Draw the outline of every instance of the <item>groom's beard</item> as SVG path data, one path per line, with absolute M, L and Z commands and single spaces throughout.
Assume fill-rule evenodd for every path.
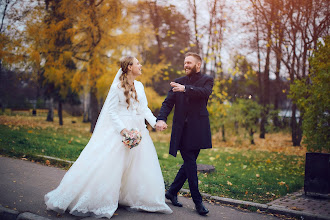
M 192 69 L 188 68 L 185 69 L 188 70 L 186 69 L 190 70 L 190 72 L 186 74 L 189 76 L 189 75 L 193 75 L 193 74 L 197 73 L 197 68 L 195 64 L 194 67 Z

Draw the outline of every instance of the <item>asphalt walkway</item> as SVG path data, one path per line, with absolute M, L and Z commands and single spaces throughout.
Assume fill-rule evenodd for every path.
M 95 218 L 85 218 L 73 216 L 67 213 L 60 215 L 52 211 L 47 211 L 43 199 L 45 194 L 58 186 L 66 171 L 58 168 L 43 165 L 23 160 L 4 157 L 0 157 L 0 219 L 32 219 L 36 220 L 55 219 L 82 219 L 86 220 Z M 144 220 L 153 219 L 151 220 L 164 219 L 175 220 L 180 219 L 185 220 L 206 219 L 211 220 L 215 219 L 238 220 L 280 219 L 279 216 L 275 216 L 271 213 L 280 213 L 286 215 L 292 215 L 302 219 L 330 219 L 330 215 L 324 216 L 326 211 L 316 214 L 304 212 L 300 210 L 293 210 L 293 214 L 284 210 L 290 210 L 274 203 L 273 210 L 269 208 L 273 205 L 255 204 L 258 209 L 258 212 L 250 212 L 235 208 L 235 205 L 250 205 L 254 205 L 245 203 L 247 202 L 203 195 L 214 201 L 209 204 L 206 200 L 204 204 L 211 212 L 205 217 L 198 215 L 194 208 L 194 204 L 190 198 L 180 196 L 178 200 L 184 204 L 183 208 L 175 207 L 168 203 L 174 213 L 169 215 L 158 213 L 136 212 L 131 212 L 122 207 L 119 207 L 112 219 L 131 219 Z M 325 206 L 329 206 L 329 201 L 326 201 Z M 224 204 L 226 203 L 234 205 L 233 207 Z

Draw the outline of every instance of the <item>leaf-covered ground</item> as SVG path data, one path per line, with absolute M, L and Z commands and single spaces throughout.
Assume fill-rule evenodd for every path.
M 305 152 L 305 147 L 291 147 L 290 134 L 281 133 L 275 134 L 267 134 L 265 140 L 256 138 L 256 145 L 249 145 L 247 140 L 241 139 L 239 143 L 234 139 L 238 137 L 230 137 L 227 142 L 218 141 L 216 134 L 213 140 L 214 148 L 206 150 L 202 150 L 198 158 L 198 163 L 212 165 L 216 168 L 215 172 L 208 174 L 199 173 L 199 185 L 201 191 L 218 196 L 257 202 L 266 203 L 291 192 L 296 191 L 303 187 Z M 88 142 L 91 135 L 89 131 L 90 125 L 81 122 L 81 118 L 65 117 L 64 126 L 59 126 L 57 122 L 46 122 L 44 116 L 33 117 L 29 116 L 17 116 L 0 115 L 0 154 L 19 157 L 26 155 L 46 155 L 74 161 Z M 169 132 L 163 133 L 150 132 L 155 145 L 162 170 L 166 187 L 172 182 L 182 162 L 180 154 L 175 158 L 168 154 L 169 140 L 170 136 Z M 187 182 L 184 187 L 188 189 Z

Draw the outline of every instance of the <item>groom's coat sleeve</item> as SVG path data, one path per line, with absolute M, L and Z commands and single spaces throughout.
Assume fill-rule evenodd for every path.
M 162 120 L 166 122 L 168 116 L 172 110 L 175 103 L 175 98 L 176 94 L 172 91 L 172 88 L 171 88 L 168 93 L 167 97 L 166 98 L 162 104 L 162 106 L 160 110 L 160 112 L 157 118 L 157 122 L 159 120 Z
M 212 92 L 213 84 L 214 84 L 214 80 L 212 77 L 208 77 L 206 82 L 205 83 L 203 87 L 199 87 L 192 85 L 185 85 L 186 90 L 185 95 L 189 96 L 191 98 L 197 97 L 200 98 L 208 99 Z

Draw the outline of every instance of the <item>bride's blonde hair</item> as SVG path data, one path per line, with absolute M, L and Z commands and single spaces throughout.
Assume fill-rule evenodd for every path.
M 133 65 L 134 57 L 130 56 L 127 56 L 120 59 L 120 65 L 122 70 L 122 74 L 119 79 L 121 83 L 121 86 L 124 90 L 124 94 L 126 98 L 126 101 L 128 105 L 127 109 L 130 105 L 130 98 L 134 98 L 138 103 L 137 97 L 137 93 L 134 86 L 130 85 L 127 78 L 128 68 L 128 66 Z

